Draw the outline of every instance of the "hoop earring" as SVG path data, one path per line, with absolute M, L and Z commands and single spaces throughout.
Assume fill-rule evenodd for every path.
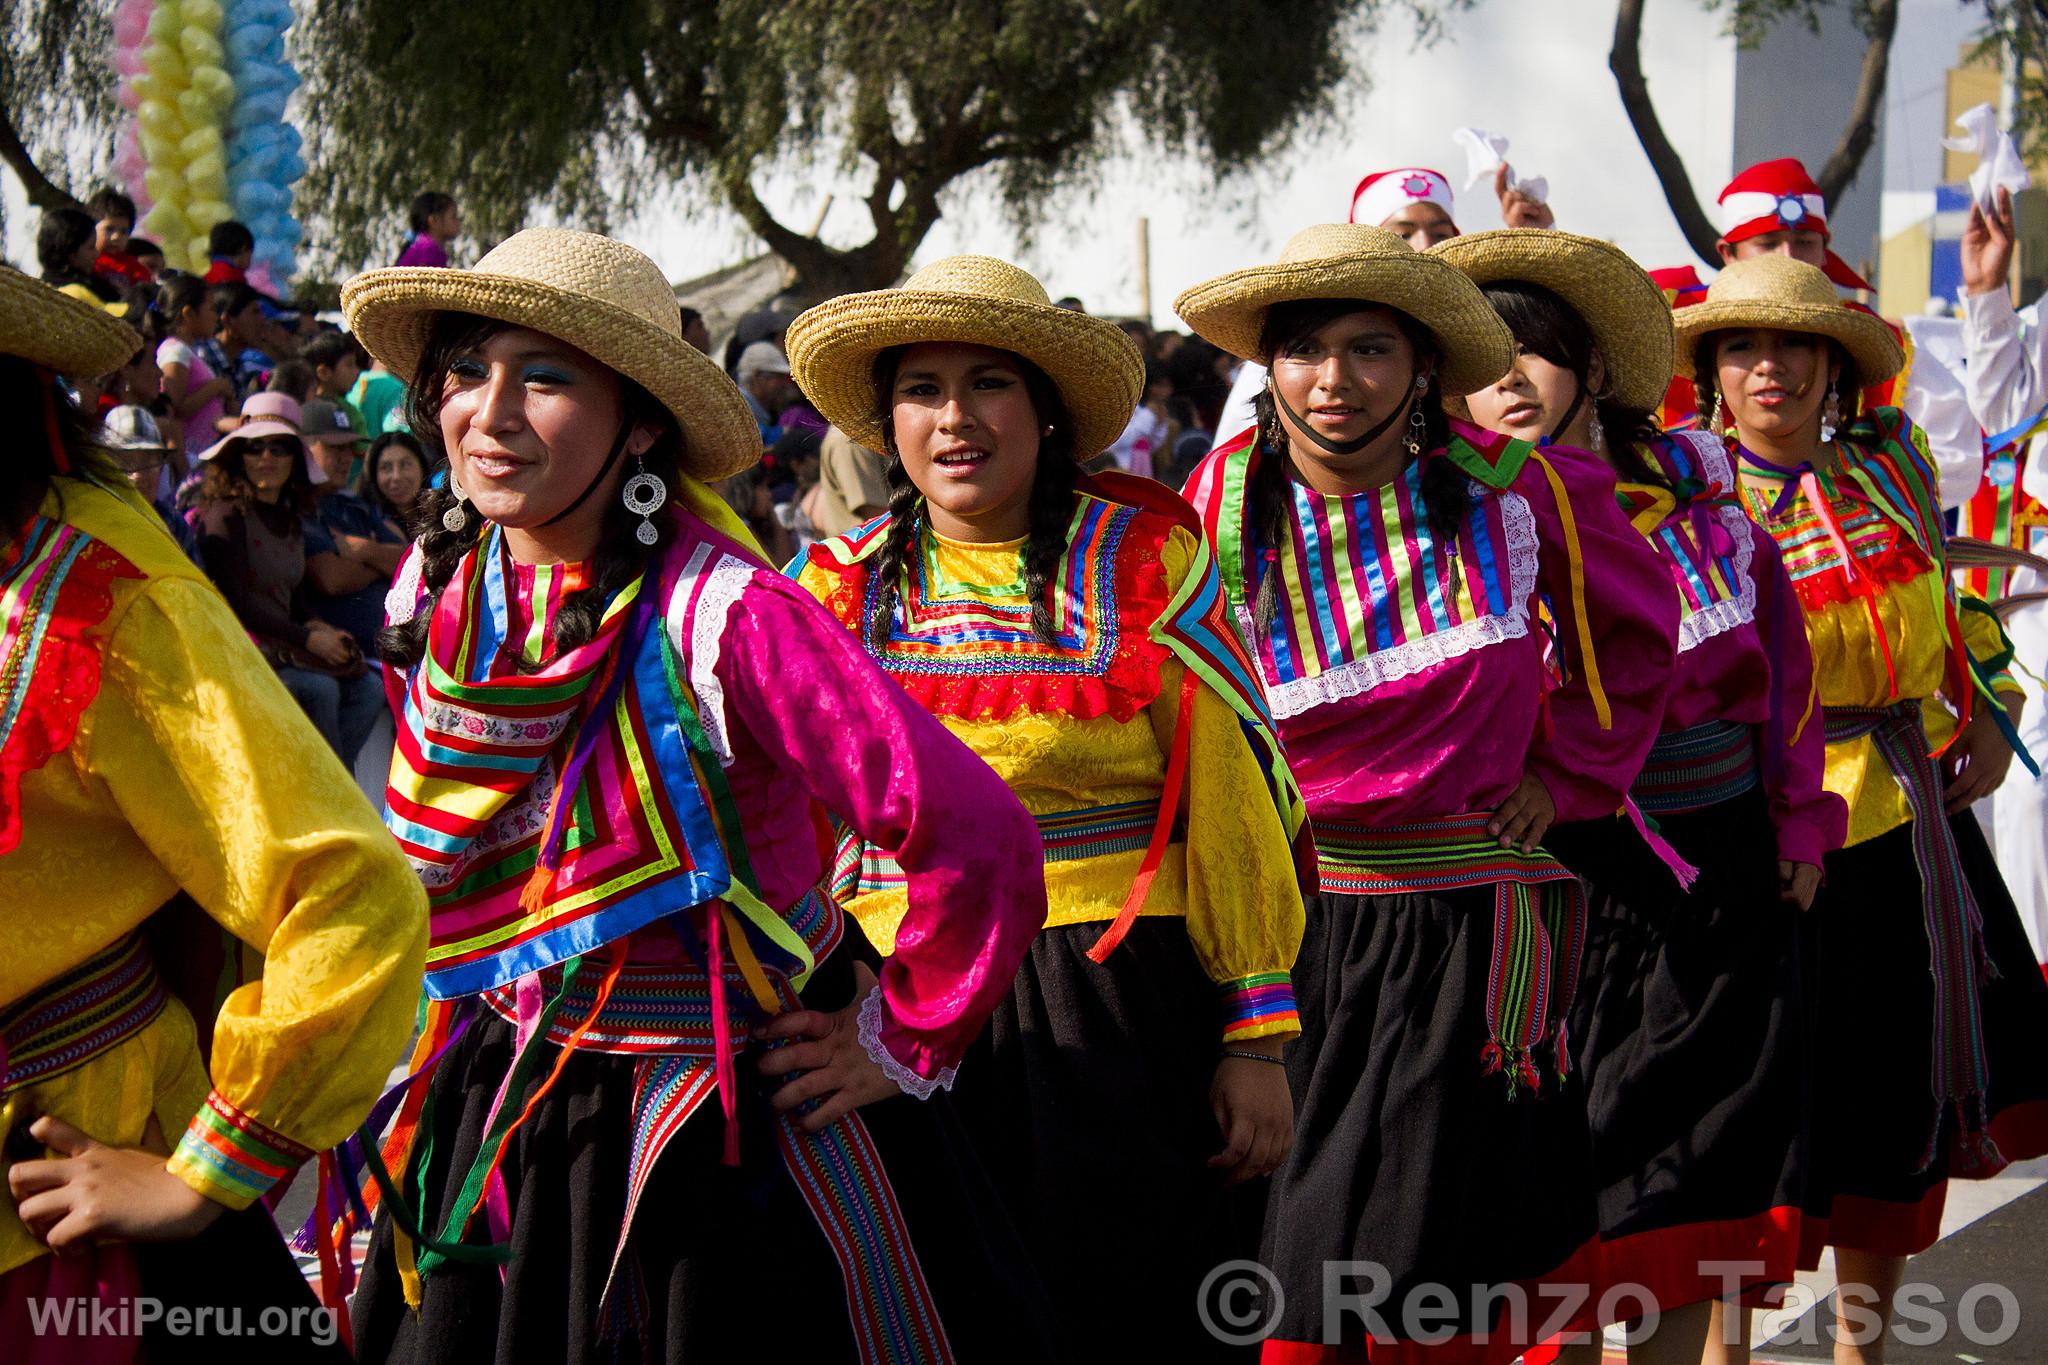
M 455 500 L 444 512 L 442 518 L 443 529 L 450 533 L 459 533 L 466 527 L 468 496 L 451 475 L 447 484 Z
M 1820 439 L 1823 444 L 1833 441 L 1840 418 L 1839 397 L 1836 383 L 1831 381 L 1823 408 L 1820 432 Z
M 668 492 L 666 485 L 659 477 L 646 471 L 640 456 L 635 455 L 635 473 L 624 482 L 621 494 L 623 504 L 629 513 L 641 518 L 639 526 L 635 528 L 635 537 L 642 545 L 651 547 L 657 543 L 660 534 L 651 520 L 651 515 L 667 502 Z
M 1426 435 L 1426 418 L 1419 402 L 1412 406 L 1405 442 L 1410 457 L 1419 457 L 1422 452 L 1423 442 Z M 1423 386 L 1424 381 L 1418 378 L 1418 390 Z

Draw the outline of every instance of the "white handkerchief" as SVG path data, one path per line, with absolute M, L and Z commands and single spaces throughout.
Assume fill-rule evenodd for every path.
M 1999 128 L 1995 108 L 1989 103 L 1982 103 L 1964 112 L 1955 120 L 1965 135 L 1942 138 L 1942 145 L 1951 151 L 1976 154 L 1981 160 L 1969 178 L 1973 201 L 1986 210 L 1992 209 L 1997 189 L 2006 189 L 2016 194 L 2030 186 L 2031 181 L 2011 136 Z
M 1490 182 L 1505 160 L 1510 144 L 1505 136 L 1478 128 L 1467 127 L 1456 130 L 1453 135 L 1455 141 L 1464 148 L 1468 161 L 1468 177 L 1464 187 L 1468 191 L 1485 182 Z M 1537 203 L 1547 202 L 1547 180 L 1543 177 L 1518 178 L 1510 167 L 1508 181 L 1509 189 L 1520 193 Z

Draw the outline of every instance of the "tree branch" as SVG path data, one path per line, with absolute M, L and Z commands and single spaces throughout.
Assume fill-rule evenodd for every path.
M 1717 240 L 1719 236 L 1693 191 L 1683 160 L 1663 130 L 1642 71 L 1640 49 L 1643 0 L 1620 0 L 1609 61 L 1622 101 L 1638 140 L 1652 165 L 1666 199 L 1690 248 L 1708 264 L 1718 264 Z
M 1898 17 L 1898 0 L 1877 0 L 1872 9 L 1867 34 L 1869 41 L 1862 66 L 1856 97 L 1843 133 L 1816 179 L 1825 200 L 1835 202 L 1855 179 L 1874 139 L 1876 122 L 1883 103 L 1889 59 Z
M 43 210 L 62 208 L 83 209 L 83 204 L 46 177 L 37 165 L 14 125 L 12 118 L 4 109 L 0 109 L 0 161 L 13 170 L 22 183 L 30 205 Z

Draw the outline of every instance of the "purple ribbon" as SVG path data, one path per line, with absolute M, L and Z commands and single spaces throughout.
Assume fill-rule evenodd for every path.
M 1798 490 L 1798 480 L 1804 475 L 1817 472 L 1812 462 L 1804 462 L 1792 467 L 1781 466 L 1753 453 L 1745 446 L 1738 443 L 1737 452 L 1739 460 L 1753 468 L 1784 480 L 1786 484 L 1772 506 L 1770 514 L 1773 518 L 1782 517 Z

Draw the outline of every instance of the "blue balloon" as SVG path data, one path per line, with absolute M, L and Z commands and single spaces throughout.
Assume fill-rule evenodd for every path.
M 260 59 L 272 40 L 278 36 L 276 29 L 268 24 L 246 24 L 228 31 L 223 40 L 223 45 L 231 59 L 239 65 Z
M 287 98 L 281 91 L 254 91 L 237 99 L 229 118 L 230 125 L 238 128 L 279 121 L 282 117 Z

